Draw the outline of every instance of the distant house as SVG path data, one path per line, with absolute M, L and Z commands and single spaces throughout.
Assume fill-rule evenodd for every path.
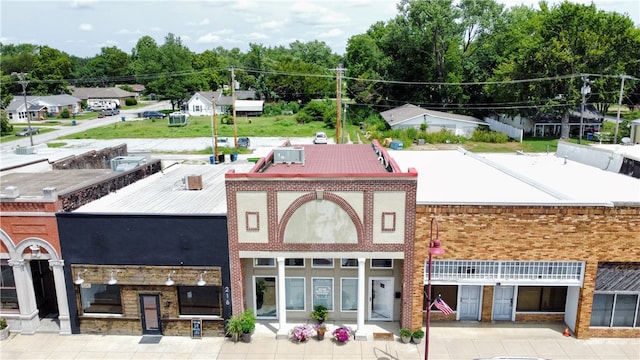
M 215 102 L 215 110 L 216 114 L 231 114 L 233 102 L 232 96 L 225 95 L 220 91 L 201 91 L 193 94 L 186 104 L 186 109 L 190 116 L 208 116 L 212 115 L 213 102 Z M 236 114 L 240 116 L 259 116 L 263 114 L 264 100 L 253 100 L 256 96 L 255 91 L 248 90 L 246 91 L 236 91 Z
M 60 95 L 38 96 L 27 96 L 27 106 L 25 109 L 25 100 L 23 96 L 15 96 L 6 109 L 9 121 L 12 122 L 27 122 L 27 113 L 31 114 L 31 120 L 41 120 L 59 115 L 64 109 L 68 109 L 70 114 L 75 114 L 81 111 L 81 100 L 73 96 L 65 94 Z
M 136 99 L 139 99 L 142 95 L 146 88 L 144 85 L 140 84 L 120 84 L 115 86 L 118 88 L 125 87 L 125 86 L 131 88 L 136 95 Z
M 427 126 L 427 132 L 431 133 L 438 132 L 444 129 L 449 131 L 458 136 L 470 137 L 478 126 L 488 126 L 487 122 L 471 116 L 456 114 L 424 109 L 420 107 L 410 104 L 405 105 L 380 113 L 383 118 L 389 125 L 393 129 L 420 128 L 423 123 Z
M 72 95 L 86 102 L 88 106 L 95 110 L 120 108 L 124 104 L 127 98 L 137 98 L 137 93 L 133 92 L 129 92 L 116 87 L 104 88 L 75 88 L 71 87 Z

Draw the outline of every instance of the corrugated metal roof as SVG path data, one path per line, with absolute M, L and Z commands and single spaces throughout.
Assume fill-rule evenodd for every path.
M 136 182 L 116 192 L 81 207 L 73 212 L 92 213 L 134 213 L 157 214 L 227 214 L 226 194 L 224 174 L 232 169 L 245 172 L 256 164 L 245 162 L 235 162 L 216 165 L 189 165 L 181 164 L 168 167 L 162 172 Z M 202 176 L 202 190 L 186 190 L 184 180 L 186 176 Z
M 595 291 L 625 291 L 640 292 L 640 263 L 604 263 L 599 265 L 596 280 Z

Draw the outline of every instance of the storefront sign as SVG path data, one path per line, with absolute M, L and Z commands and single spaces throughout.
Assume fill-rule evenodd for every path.
M 200 339 L 202 336 L 202 320 L 200 319 L 192 319 L 191 322 L 191 337 L 194 338 Z

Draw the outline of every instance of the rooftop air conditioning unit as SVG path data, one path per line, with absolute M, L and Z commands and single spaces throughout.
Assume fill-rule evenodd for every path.
M 203 187 L 202 182 L 202 176 L 200 175 L 185 175 L 184 179 L 185 189 L 188 190 L 202 190 Z
M 305 164 L 304 152 L 304 148 L 300 147 L 284 147 L 280 148 L 274 148 L 274 164 L 285 163 L 289 164 L 293 163 L 298 164 Z
M 20 195 L 20 193 L 18 187 L 14 186 L 9 186 L 7 187 L 6 187 L 4 192 L 2 195 L 4 196 L 2 197 L 14 199 L 19 197 Z
M 22 147 L 18 147 L 15 149 L 15 153 L 19 155 L 27 155 L 32 154 L 35 152 L 35 148 L 32 146 L 26 146 Z
M 142 156 L 119 156 L 114 158 L 110 162 L 112 171 L 121 172 L 130 170 L 136 167 L 146 163 L 146 157 Z

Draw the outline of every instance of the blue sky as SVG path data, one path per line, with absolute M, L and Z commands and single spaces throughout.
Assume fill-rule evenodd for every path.
M 49 46 L 80 57 L 90 57 L 99 53 L 102 47 L 114 46 L 130 54 L 140 36 L 150 35 L 161 45 L 168 33 L 176 34 L 191 51 L 199 52 L 220 46 L 227 49 L 238 48 L 245 52 L 251 42 L 269 46 L 287 46 L 294 41 L 306 42 L 316 40 L 323 41 L 336 53 L 343 54 L 347 41 L 351 36 L 363 33 L 377 21 L 386 21 L 397 15 L 396 5 L 398 0 L 189 0 L 182 1 L 144 0 L 125 1 L 121 0 L 68 0 L 64 1 L 0 0 L 0 41 L 4 44 L 32 43 Z M 598 9 L 628 14 L 636 25 L 640 27 L 640 0 L 593 0 Z M 497 0 L 507 7 L 522 4 L 537 8 L 538 0 Z M 590 4 L 592 0 L 573 0 L 577 2 Z M 548 0 L 551 5 L 559 2 L 555 0 Z

